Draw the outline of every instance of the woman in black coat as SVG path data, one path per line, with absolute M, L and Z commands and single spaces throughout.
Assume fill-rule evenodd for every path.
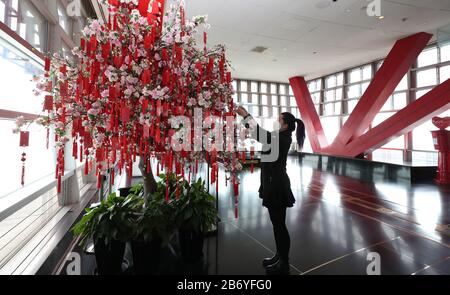
M 262 158 L 261 163 L 261 184 L 259 190 L 259 194 L 263 201 L 263 206 L 268 208 L 270 217 L 273 227 L 277 251 L 274 257 L 263 259 L 263 265 L 269 274 L 289 274 L 289 260 L 290 238 L 286 225 L 286 211 L 288 207 L 293 207 L 295 200 L 290 185 L 290 180 L 286 171 L 286 166 L 287 156 L 292 143 L 292 133 L 297 129 L 296 136 L 300 148 L 302 148 L 305 138 L 305 127 L 303 123 L 300 119 L 296 119 L 292 114 L 287 112 L 282 114 L 278 120 L 280 127 L 279 131 L 269 132 L 260 127 L 247 111 L 241 107 L 236 112 L 248 122 L 245 127 L 249 129 L 250 123 L 255 126 L 252 133 L 252 137 L 263 144 Z M 267 158 L 266 162 L 264 157 L 274 153 L 274 149 L 278 149 L 278 153 L 274 159 Z

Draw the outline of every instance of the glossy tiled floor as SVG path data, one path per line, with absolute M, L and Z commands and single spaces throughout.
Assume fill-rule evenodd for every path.
M 288 167 L 288 171 L 297 203 L 293 208 L 288 210 L 287 223 L 291 236 L 291 274 L 367 274 L 366 270 L 370 263 L 367 253 L 376 252 L 380 255 L 381 274 L 450 274 L 450 231 L 448 227 L 450 223 L 450 188 L 439 187 L 432 184 L 426 185 L 408 186 L 391 183 L 366 183 L 315 169 L 307 163 L 303 163 L 295 157 L 290 157 Z M 219 191 L 220 213 L 223 221 L 220 225 L 218 238 L 208 238 L 208 274 L 265 274 L 264 270 L 261 266 L 261 259 L 272 255 L 275 250 L 272 229 L 267 210 L 262 207 L 257 192 L 259 184 L 259 171 L 255 169 L 255 173 L 246 172 L 242 173 L 242 181 L 239 208 L 239 219 L 234 219 L 233 203 L 229 189 L 225 188 Z M 218 243 L 216 252 L 216 239 Z
M 289 158 L 288 172 L 297 201 L 294 207 L 288 210 L 287 225 L 291 235 L 291 274 L 317 275 L 322 274 L 355 274 L 366 275 L 369 264 L 368 254 L 374 252 L 379 253 L 381 274 L 450 274 L 450 188 L 427 184 L 412 186 L 387 182 L 370 183 L 357 180 L 317 169 L 311 164 L 293 156 Z M 222 221 L 219 225 L 218 235 L 207 239 L 205 243 L 206 269 L 200 273 L 233 275 L 266 274 L 261 264 L 262 259 L 273 255 L 275 248 L 272 229 L 267 210 L 263 208 L 257 192 L 259 185 L 259 170 L 255 169 L 253 174 L 248 171 L 242 171 L 239 201 L 239 219 L 234 218 L 234 201 L 230 187 L 226 187 L 224 176 L 220 177 L 219 208 Z M 162 274 L 199 273 L 194 267 L 189 267 L 178 264 L 172 250 L 165 249 L 165 257 Z M 83 269 L 88 274 L 93 274 L 93 269 Z M 92 266 L 92 257 L 85 261 Z M 213 187 L 210 192 L 215 193 Z

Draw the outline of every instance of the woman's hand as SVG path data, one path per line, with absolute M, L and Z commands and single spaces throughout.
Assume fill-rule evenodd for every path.
M 237 114 L 243 117 L 247 116 L 249 114 L 247 110 L 241 106 L 236 110 L 236 112 Z

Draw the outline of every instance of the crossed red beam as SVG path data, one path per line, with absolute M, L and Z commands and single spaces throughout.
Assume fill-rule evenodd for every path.
M 411 103 L 391 117 L 369 131 L 365 132 L 404 76 L 428 43 L 433 35 L 421 32 L 397 41 L 356 106 L 332 143 L 328 144 L 325 134 L 304 77 L 292 77 L 290 81 L 312 148 L 315 153 L 354 157 L 366 151 L 375 149 L 380 147 L 397 137 L 405 134 L 437 115 L 450 108 L 450 79 L 446 81 L 415 101 Z

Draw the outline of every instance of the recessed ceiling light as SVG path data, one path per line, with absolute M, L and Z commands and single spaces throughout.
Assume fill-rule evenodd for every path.
M 352 11 L 352 9 L 350 8 L 348 8 L 344 11 L 348 13 Z
M 254 47 L 251 51 L 251 52 L 262 53 L 269 49 L 268 47 L 261 46 L 258 46 Z
M 381 15 L 382 16 L 378 16 L 378 19 L 382 20 L 382 19 L 386 18 L 385 17 Z

